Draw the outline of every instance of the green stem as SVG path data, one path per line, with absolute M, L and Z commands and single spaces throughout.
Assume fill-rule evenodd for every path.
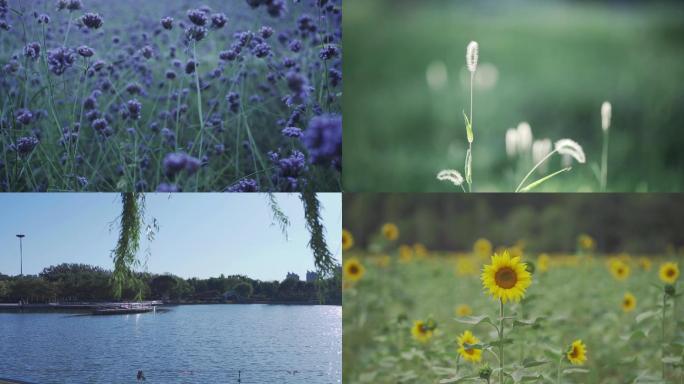
M 200 162 L 202 161 L 203 149 L 204 127 L 204 122 L 202 108 L 201 92 L 200 87 L 199 75 L 199 71 L 196 50 L 196 41 L 193 41 L 193 59 L 195 63 L 195 78 L 197 94 L 197 98 L 198 110 L 200 121 L 200 134 L 199 153 L 199 157 Z M 197 172 L 196 181 L 196 189 L 199 190 L 199 176 L 200 172 Z
M 665 379 L 665 362 L 663 361 L 662 360 L 665 356 L 665 326 L 666 304 L 667 294 L 664 294 L 663 297 L 662 320 L 662 332 L 661 336 L 662 336 L 661 342 L 662 340 L 661 346 L 661 370 L 662 378 Z
M 557 384 L 560 384 L 561 374 L 561 370 L 563 358 L 563 354 L 561 352 L 561 355 L 559 359 L 558 365 L 557 376 Z
M 471 72 L 470 96 L 470 124 L 472 130 L 473 124 L 473 88 L 474 72 Z M 470 169 L 470 176 L 471 182 L 468 183 L 469 188 L 469 192 L 472 192 L 472 142 L 469 142 L 470 162 L 471 162 Z
M 609 131 L 604 129 L 603 140 L 602 160 L 601 175 L 601 192 L 605 192 L 607 188 L 608 158 Z
M 500 368 L 499 373 L 499 383 L 502 384 L 504 383 L 504 353 L 503 349 L 504 341 L 503 343 L 504 335 L 504 306 L 503 301 L 504 300 L 500 299 L 500 315 L 499 338 L 499 364 Z
M 519 192 L 525 182 L 539 166 L 554 154 L 558 151 L 555 149 L 552 151 L 539 161 L 526 175 L 520 183 L 516 189 L 515 192 Z

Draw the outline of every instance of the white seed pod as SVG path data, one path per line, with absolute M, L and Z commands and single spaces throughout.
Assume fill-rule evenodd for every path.
M 506 152 L 509 157 L 514 157 L 517 152 L 517 141 L 518 139 L 517 134 L 517 130 L 514 128 L 510 128 L 506 131 L 505 140 Z
M 544 139 L 540 140 L 534 140 L 532 147 L 532 153 L 533 161 L 535 164 L 539 162 L 551 152 L 552 144 L 551 139 Z
M 532 131 L 530 125 L 526 122 L 520 122 L 517 127 L 517 137 L 518 153 L 526 153 L 530 151 L 532 146 L 533 138 Z
M 466 62 L 468 70 L 472 73 L 476 72 L 478 61 L 479 46 L 477 42 L 471 41 L 467 47 L 466 58 Z
M 609 128 L 611 123 L 612 107 L 610 102 L 606 101 L 601 106 L 602 128 L 606 132 Z
M 574 141 L 570 139 L 560 139 L 555 144 L 555 149 L 559 154 L 564 155 L 568 155 L 575 159 L 578 163 L 585 163 L 586 161 L 585 153 L 580 145 Z
M 441 181 L 448 181 L 452 182 L 456 186 L 460 186 L 464 181 L 464 179 L 460 173 L 456 170 L 451 169 L 447 169 L 439 172 L 436 178 Z

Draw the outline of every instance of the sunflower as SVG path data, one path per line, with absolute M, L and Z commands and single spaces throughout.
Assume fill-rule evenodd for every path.
M 415 339 L 419 342 L 424 343 L 428 341 L 433 335 L 433 328 L 429 327 L 427 323 L 422 320 L 416 320 L 412 328 L 411 329 L 411 333 L 414 339 Z
M 397 226 L 395 224 L 391 223 L 387 223 L 382 226 L 382 227 L 381 231 L 383 236 L 388 240 L 393 241 L 397 239 L 399 235 L 399 230 Z
M 352 234 L 348 231 L 349 230 L 343 229 L 342 234 L 342 243 L 343 251 L 346 251 L 352 248 L 354 244 L 354 240 Z
M 472 258 L 464 256 L 456 258 L 456 272 L 457 276 L 477 275 L 477 267 L 475 262 Z
M 627 279 L 630 274 L 630 268 L 623 260 L 616 259 L 610 263 L 610 271 L 614 278 L 621 281 Z
M 539 256 L 537 260 L 537 265 L 538 269 L 542 272 L 544 272 L 548 271 L 550 262 L 551 261 L 549 256 L 545 253 L 544 253 L 540 255 Z
M 373 261 L 375 265 L 381 268 L 387 268 L 390 264 L 391 263 L 391 259 L 389 255 L 385 254 L 384 254 L 374 258 Z
M 629 312 L 633 311 L 636 307 L 636 300 L 635 296 L 628 292 L 625 294 L 621 304 L 621 306 L 624 312 Z
M 455 312 L 458 317 L 462 317 L 469 316 L 472 314 L 472 309 L 469 305 L 465 304 L 460 304 L 462 305 L 457 306 L 455 310 Z
M 678 264 L 674 262 L 667 262 L 662 264 L 659 271 L 659 276 L 662 281 L 668 284 L 674 284 L 679 277 L 679 273 Z
M 412 247 L 407 245 L 401 245 L 399 248 L 399 262 L 402 263 L 408 263 L 412 261 L 413 255 L 414 252 Z
M 492 252 L 492 245 L 490 241 L 485 238 L 480 238 L 475 241 L 473 246 L 473 250 L 476 255 L 485 258 L 490 256 Z
M 470 343 L 470 345 L 479 343 L 480 340 L 473 335 L 469 330 L 467 330 L 458 337 L 458 352 L 463 359 L 470 362 L 475 363 L 480 362 L 482 354 L 482 349 L 470 348 L 465 345 Z
M 428 256 L 428 251 L 426 247 L 421 243 L 417 243 L 413 245 L 414 254 L 415 254 L 417 258 L 422 259 Z
M 525 263 L 521 262 L 519 257 L 511 257 L 506 250 L 502 255 L 494 254 L 491 258 L 491 265 L 485 265 L 481 275 L 481 278 L 484 288 L 489 290 L 489 293 L 493 296 L 500 299 L 504 304 L 508 301 L 519 301 L 524 295 L 526 290 L 531 284 L 531 274 L 527 271 Z
M 595 247 L 595 242 L 593 238 L 590 235 L 586 234 L 582 234 L 578 236 L 578 244 L 579 248 L 583 250 L 590 251 L 594 249 Z
M 650 259 L 647 257 L 640 257 L 638 261 L 639 266 L 645 271 L 650 271 L 652 267 L 652 263 Z
M 568 351 L 566 355 L 569 361 L 574 365 L 583 365 L 587 359 L 586 354 L 587 354 L 586 347 L 580 339 L 573 342 Z
M 362 278 L 365 273 L 365 268 L 360 262 L 358 258 L 354 257 L 347 259 L 344 263 L 344 278 L 349 281 L 355 282 Z

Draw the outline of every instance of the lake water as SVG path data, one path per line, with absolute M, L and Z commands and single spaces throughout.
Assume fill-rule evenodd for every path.
M 53 313 L 45 314 L 16 314 L 0 313 L 0 377 L 18 379 L 39 383 L 136 383 L 136 374 L 139 369 L 144 371 L 148 383 L 238 383 L 238 370 L 244 383 L 341 383 L 342 307 L 335 306 L 214 305 L 173 306 L 167 313 L 108 316 L 88 316 Z

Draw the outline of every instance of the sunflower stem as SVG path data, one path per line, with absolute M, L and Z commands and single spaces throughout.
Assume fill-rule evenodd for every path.
M 665 356 L 665 324 L 666 306 L 667 294 L 663 295 L 662 319 L 662 332 L 661 337 L 662 335 L 661 344 L 661 374 L 664 381 L 665 378 L 665 361 L 664 363 L 663 359 Z
M 504 300 L 500 299 L 500 316 L 499 339 L 499 363 L 500 367 L 499 374 L 499 384 L 503 384 L 504 371 L 504 354 L 503 350 L 504 328 L 504 306 L 503 301 Z
M 561 374 L 561 370 L 563 358 L 563 354 L 561 352 L 561 355 L 559 359 L 557 373 L 557 384 L 560 384 Z

